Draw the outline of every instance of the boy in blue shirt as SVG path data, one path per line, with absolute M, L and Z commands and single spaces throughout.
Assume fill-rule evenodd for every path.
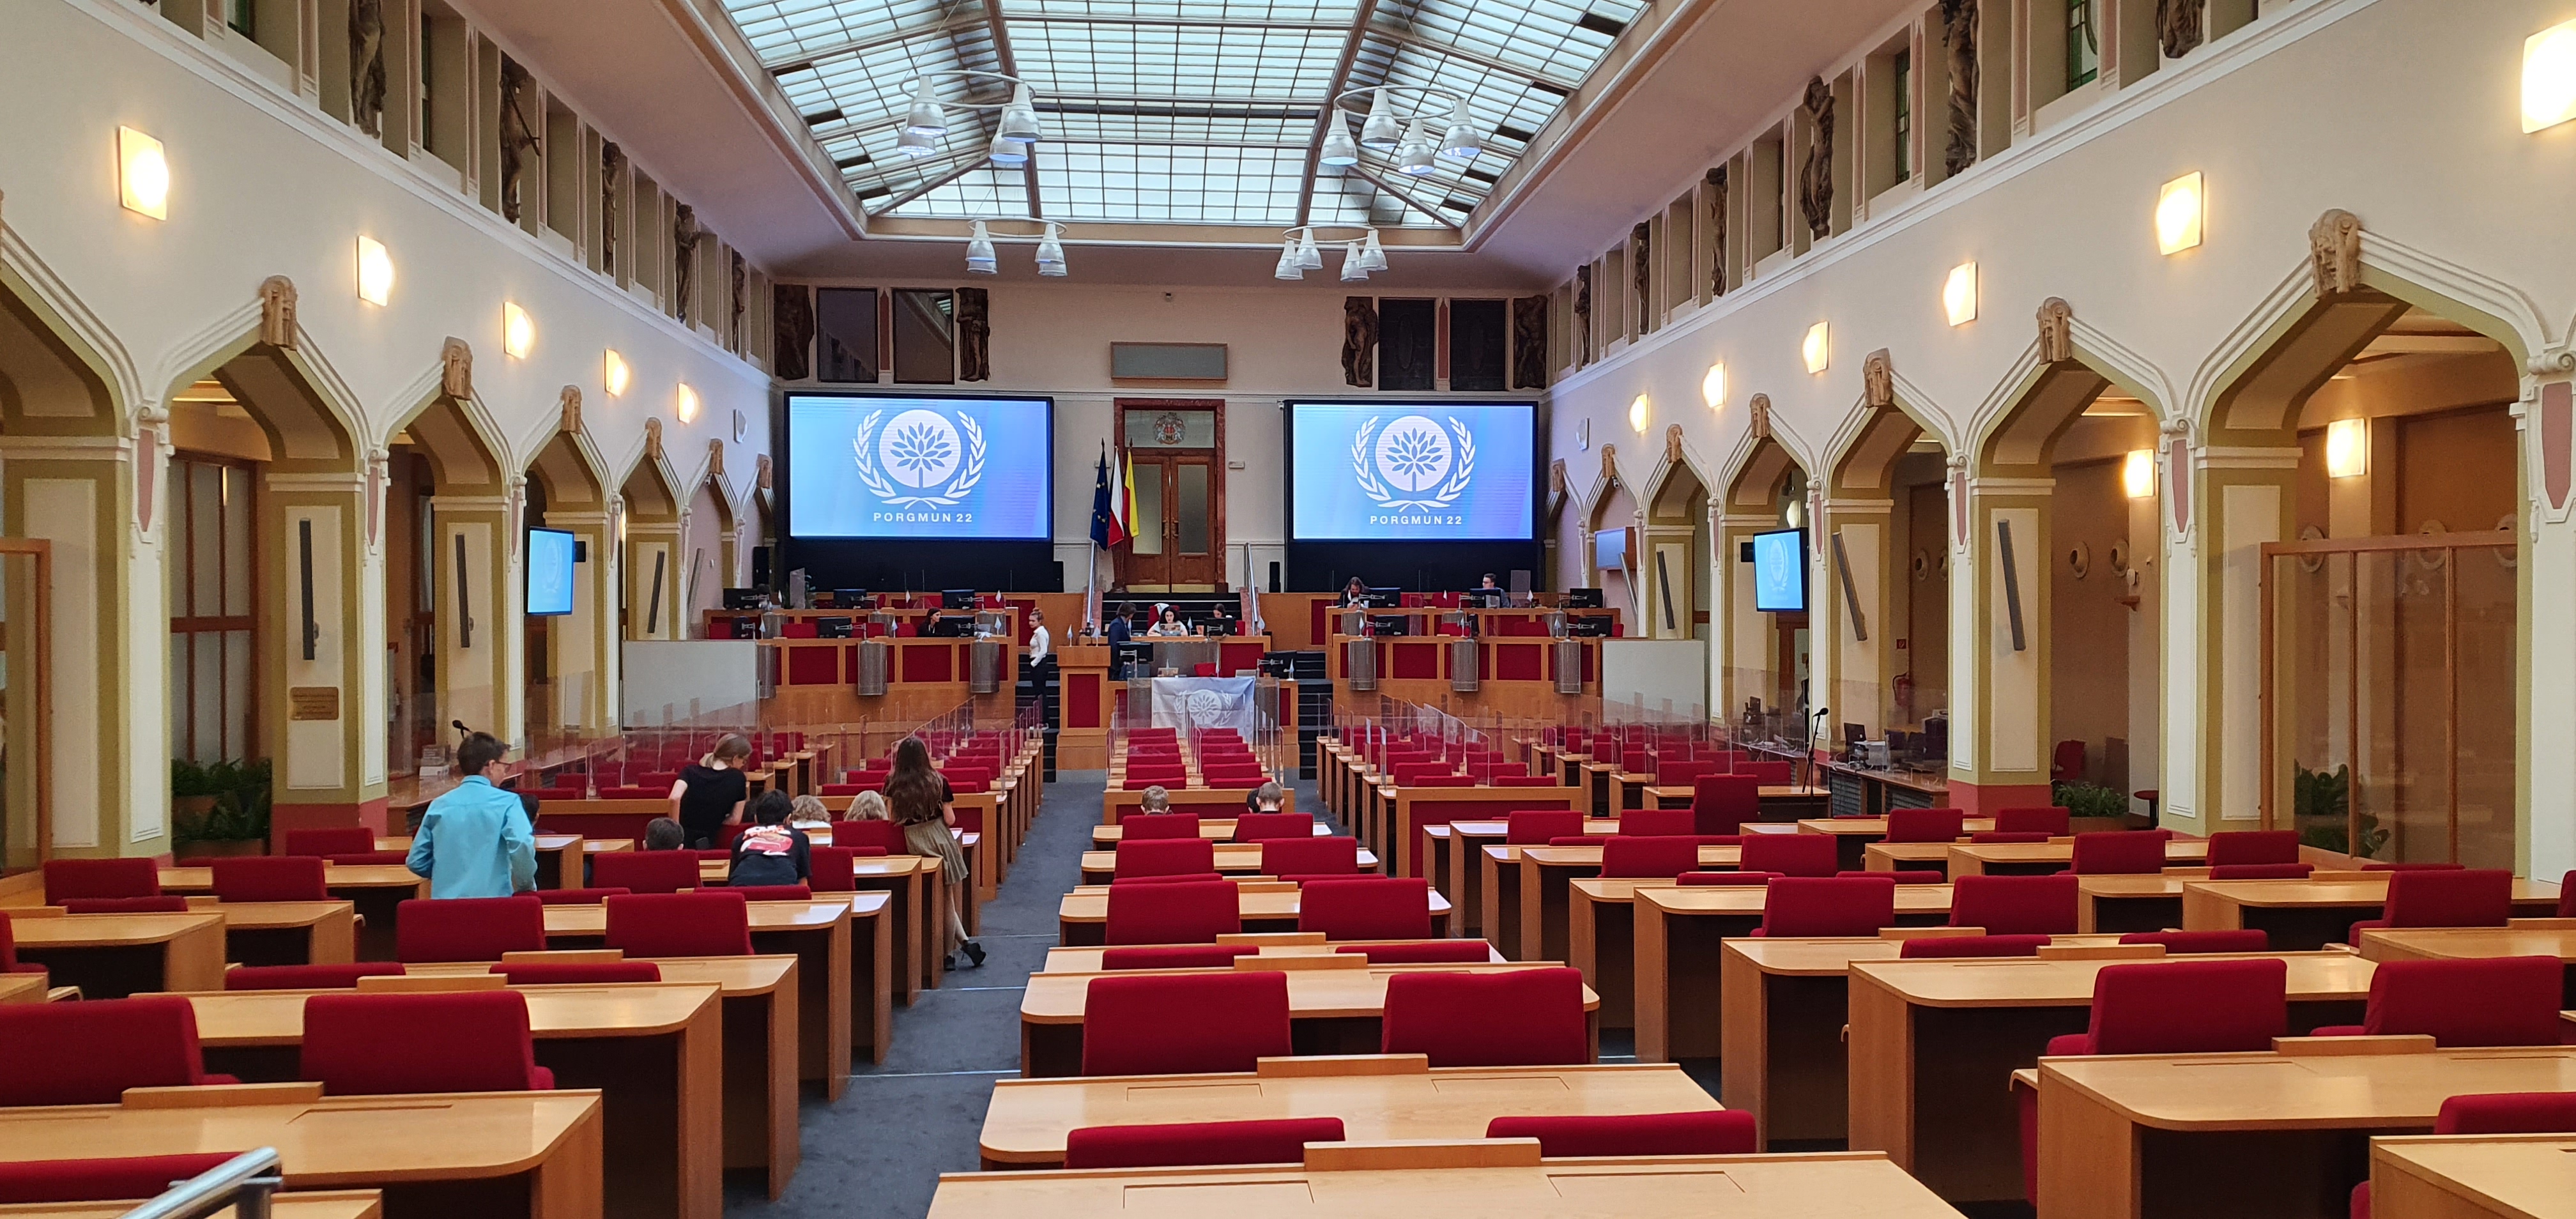
M 457 751 L 458 767 L 467 777 L 459 786 L 436 798 L 423 815 L 406 862 L 410 870 L 430 881 L 430 898 L 501 898 L 535 890 L 534 833 L 520 796 L 496 786 L 507 746 L 489 733 L 470 734 Z

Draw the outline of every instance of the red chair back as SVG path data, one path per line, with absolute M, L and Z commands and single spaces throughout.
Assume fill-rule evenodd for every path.
M 1954 882 L 1950 925 L 1981 927 L 1989 934 L 2076 934 L 2078 927 L 2078 878 L 2068 873 L 2040 876 L 1971 875 L 1958 877 Z
M 400 902 L 395 910 L 396 960 L 411 963 L 499 960 L 507 952 L 546 950 L 543 903 L 530 895 L 505 898 L 416 899 Z
M 2234 831 L 2211 834 L 2208 840 L 2208 863 L 2212 868 L 2236 865 L 2286 865 L 2298 863 L 2298 833 L 2294 830 Z
M 185 913 L 188 909 L 186 897 L 174 893 L 157 896 L 113 898 L 67 898 L 60 904 L 65 914 L 96 914 Z
M 1300 838 L 1273 838 L 1261 842 L 1261 869 L 1263 874 L 1275 877 L 1353 875 L 1359 872 L 1357 839 L 1343 836 L 1318 836 L 1310 833 Z
M 1084 1003 L 1082 1073 L 1086 1076 L 1251 1072 L 1260 1058 L 1292 1054 L 1287 974 L 1275 970 L 1249 972 L 1096 978 L 1089 982 Z
M 1122 842 L 1167 839 L 1187 839 L 1200 837 L 1201 818 L 1195 814 L 1146 814 L 1125 816 L 1119 822 Z
M 1543 845 L 1558 837 L 1581 836 L 1585 817 L 1579 810 L 1525 810 L 1506 813 L 1506 845 Z
M 2390 876 L 2385 913 L 2386 926 L 2393 928 L 2504 927 L 2511 918 L 2512 873 L 2505 869 L 2403 870 Z
M 204 1071 L 192 1003 L 173 995 L 77 1002 L 0 1004 L 0 1107 L 117 1104 L 127 1088 L 185 1086 L 235 1082 L 230 1076 L 210 1076 Z
M 1388 978 L 1383 1008 L 1381 1053 L 1425 1053 L 1433 1067 L 1575 1065 L 1590 1061 L 1581 972 L 1571 967 L 1545 967 L 1484 973 L 1400 972 Z
M 1248 1164 L 1302 1164 L 1306 1143 L 1344 1141 L 1344 1125 L 1337 1116 L 1216 1122 L 1080 1127 L 1066 1132 L 1065 1169 L 1117 1169 Z
M 2371 1035 L 2430 1034 L 2441 1047 L 2558 1045 L 2562 1040 L 2562 965 L 2557 957 L 2523 957 L 2381 962 L 2372 977 L 2364 1032 Z
M 224 990 L 229 991 L 295 990 L 327 990 L 354 989 L 362 976 L 398 976 L 405 973 L 405 967 L 399 962 L 359 962 L 342 964 L 317 964 L 235 967 L 224 972 Z
M 1157 945 L 1109 948 L 1102 950 L 1101 969 L 1106 970 L 1209 968 L 1231 968 L 1236 957 L 1258 953 L 1254 945 Z
M 1241 932 L 1240 895 L 1235 882 L 1218 879 L 1157 884 L 1112 884 L 1107 901 L 1104 942 L 1111 946 L 1146 944 L 1213 944 L 1218 935 Z
M 1698 870 L 1698 839 L 1692 835 L 1629 836 L 1625 834 L 1609 838 L 1603 845 L 1600 875 L 1605 878 L 1670 879 Z
M 1880 929 L 1895 925 L 1895 882 L 1891 879 L 1785 876 L 1767 885 L 1763 923 L 1754 934 L 1769 938 L 1874 936 Z
M 2109 831 L 2075 834 L 2072 846 L 2072 870 L 2078 875 L 2119 875 L 2160 873 L 2165 863 L 2166 840 L 2158 835 L 2125 831 Z
M 1884 841 L 1891 843 L 1930 843 L 1954 841 L 1964 835 L 1964 812 L 1953 808 L 1891 809 L 1886 816 L 1887 830 Z
M 564 905 L 598 905 L 608 897 L 626 895 L 632 891 L 621 887 L 583 887 L 568 889 L 543 889 L 536 891 L 535 895 L 542 904 L 547 906 Z
M 1973 844 L 2021 844 L 2044 843 L 2053 836 L 2043 831 L 2022 831 L 2016 832 L 1987 831 L 1970 834 L 1969 841 Z
M 283 835 L 283 854 L 290 855 L 328 856 L 338 854 L 370 853 L 376 850 L 377 836 L 373 830 L 362 826 L 286 830 Z
M 1693 812 L 1697 834 L 1730 834 L 1739 832 L 1743 823 L 1761 819 L 1759 789 L 1762 782 L 1755 776 L 1743 774 L 1701 775 L 1694 781 Z
M 1694 811 L 1681 809 L 1630 809 L 1620 813 L 1615 834 L 1631 836 L 1661 836 L 1692 835 L 1700 833 Z
M 2576 1132 L 2576 1091 L 2559 1092 L 2504 1093 L 2456 1095 L 2444 1100 L 2437 1114 L 2435 1134 L 2473 1135 Z
M 1336 946 L 1336 952 L 1363 955 L 1372 964 L 1483 963 L 1495 960 L 1490 944 L 1480 939 L 1445 940 L 1435 939 L 1408 943 L 1382 944 L 1356 944 Z
M 1757 761 L 1739 764 L 1736 773 L 1753 777 L 1761 786 L 1785 786 L 1792 783 L 1794 770 L 1792 763 L 1787 761 Z
M 2043 935 L 1982 935 L 1921 938 L 1905 940 L 1900 950 L 1900 959 L 2008 957 L 2032 957 L 2051 939 Z
M 905 827 L 888 820 L 835 821 L 832 826 L 832 845 L 836 847 L 857 848 L 875 848 L 889 855 L 911 853 Z
M 2051 836 L 2065 836 L 2070 832 L 2071 810 L 2062 806 L 2002 808 L 1995 813 L 1995 831 L 2013 833 L 2041 832 Z
M 1426 879 L 1417 877 L 1354 877 L 1346 879 L 1320 879 L 1300 886 L 1298 930 L 1323 933 L 1328 940 L 1427 938 L 1433 934 Z
M 2269 951 L 2268 933 L 2261 929 L 2236 930 L 2166 931 L 2129 933 L 2121 935 L 2120 944 L 2161 944 L 2170 955 L 2233 953 L 2257 953 Z
M 2272 958 L 2107 965 L 2097 973 L 2088 1030 L 2080 1048 L 2050 1046 L 2050 1052 L 2108 1055 L 2246 1052 L 2267 1050 L 2287 1029 L 2286 960 Z
M 709 888 L 682 894 L 634 894 L 605 900 L 605 946 L 639 957 L 740 956 L 752 954 L 747 902 L 741 893 L 721 888 Z
M 507 990 L 457 992 L 314 995 L 305 1001 L 300 1078 L 322 1083 L 327 1096 L 374 1095 L 491 1091 L 551 1091 L 553 1073 L 535 1064 L 526 996 Z
M 698 887 L 702 883 L 698 855 L 689 851 L 626 851 L 597 854 L 591 858 L 591 884 L 601 887 L 624 887 L 636 895 L 671 894 Z
M 45 904 L 59 906 L 72 899 L 108 899 L 159 896 L 158 864 L 151 858 L 135 857 L 130 858 L 51 860 L 43 865 Z
M 233 1152 L 29 1161 L 0 1164 L 0 1204 L 64 1204 L 152 1198 L 170 1189 L 174 1182 L 186 1180 L 219 1167 L 234 1157 Z
M 1831 835 L 1794 833 L 1746 835 L 1740 849 L 1740 869 L 1748 871 L 1768 871 L 1791 877 L 1832 878 L 1839 869 L 1838 845 Z
M 1730 872 L 1724 871 L 1696 871 L 1683 874 L 1676 879 L 1679 884 L 1689 886 L 1760 886 L 1780 878 L 1780 874 L 1771 872 L 1747 872 L 1739 870 Z
M 1216 873 L 1213 843 L 1194 836 L 1182 839 L 1121 840 L 1115 851 L 1114 878 L 1123 879 L 1170 875 Z
M 568 963 L 494 964 L 488 972 L 503 975 L 510 986 L 537 985 L 577 985 L 660 982 L 661 976 L 657 963 L 640 960 L 610 962 Z
M 1758 1150 L 1755 1118 L 1749 1110 L 1706 1110 L 1655 1114 L 1540 1116 L 1506 1116 L 1490 1119 L 1485 1138 L 1537 1138 L 1542 1158 L 1667 1156 L 1749 1154 Z
M 1316 822 L 1310 814 L 1298 812 L 1266 813 L 1246 813 L 1238 815 L 1232 841 L 1252 842 L 1283 838 L 1313 837 Z
M 327 865 L 322 858 L 303 856 L 232 857 L 211 860 L 212 894 L 221 902 L 292 902 L 323 901 L 331 898 L 326 885 Z

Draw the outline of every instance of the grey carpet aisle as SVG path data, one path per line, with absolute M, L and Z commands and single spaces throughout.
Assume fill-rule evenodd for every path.
M 1018 1010 L 1027 978 L 1040 967 L 1056 939 L 1058 902 L 1079 880 L 1079 857 L 1099 819 L 1103 773 L 1063 771 L 1046 789 L 1043 810 L 996 900 L 984 908 L 981 941 L 990 954 L 985 967 L 952 973 L 911 1008 L 896 1007 L 892 1047 L 884 1064 L 858 1063 L 849 1088 L 836 1104 L 810 1098 L 801 1109 L 802 1160 L 787 1192 L 774 1204 L 747 1177 L 727 1180 L 727 1215 L 796 1219 L 915 1219 L 927 1213 L 939 1173 L 978 1169 L 978 1137 L 994 1080 L 1017 1075 L 1019 1056 Z M 1320 810 L 1312 780 L 1297 783 L 1296 802 L 1300 809 Z

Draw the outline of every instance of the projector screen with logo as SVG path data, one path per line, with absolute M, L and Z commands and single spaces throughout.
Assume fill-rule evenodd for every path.
M 1292 441 L 1291 538 L 1298 541 L 1527 541 L 1533 537 L 1534 406 L 1526 403 L 1292 403 L 1287 404 Z
M 1052 533 L 1052 402 L 1042 398 L 987 399 L 935 397 L 790 395 L 787 401 L 788 517 L 792 537 L 900 540 L 1046 540 Z

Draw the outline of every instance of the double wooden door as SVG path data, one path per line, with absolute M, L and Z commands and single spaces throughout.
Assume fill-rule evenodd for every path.
M 1221 400 L 1119 400 L 1117 425 L 1133 477 L 1134 519 L 1129 522 L 1131 539 L 1115 551 L 1118 586 L 1131 591 L 1178 592 L 1225 592 L 1223 555 L 1225 551 L 1223 413 Z

